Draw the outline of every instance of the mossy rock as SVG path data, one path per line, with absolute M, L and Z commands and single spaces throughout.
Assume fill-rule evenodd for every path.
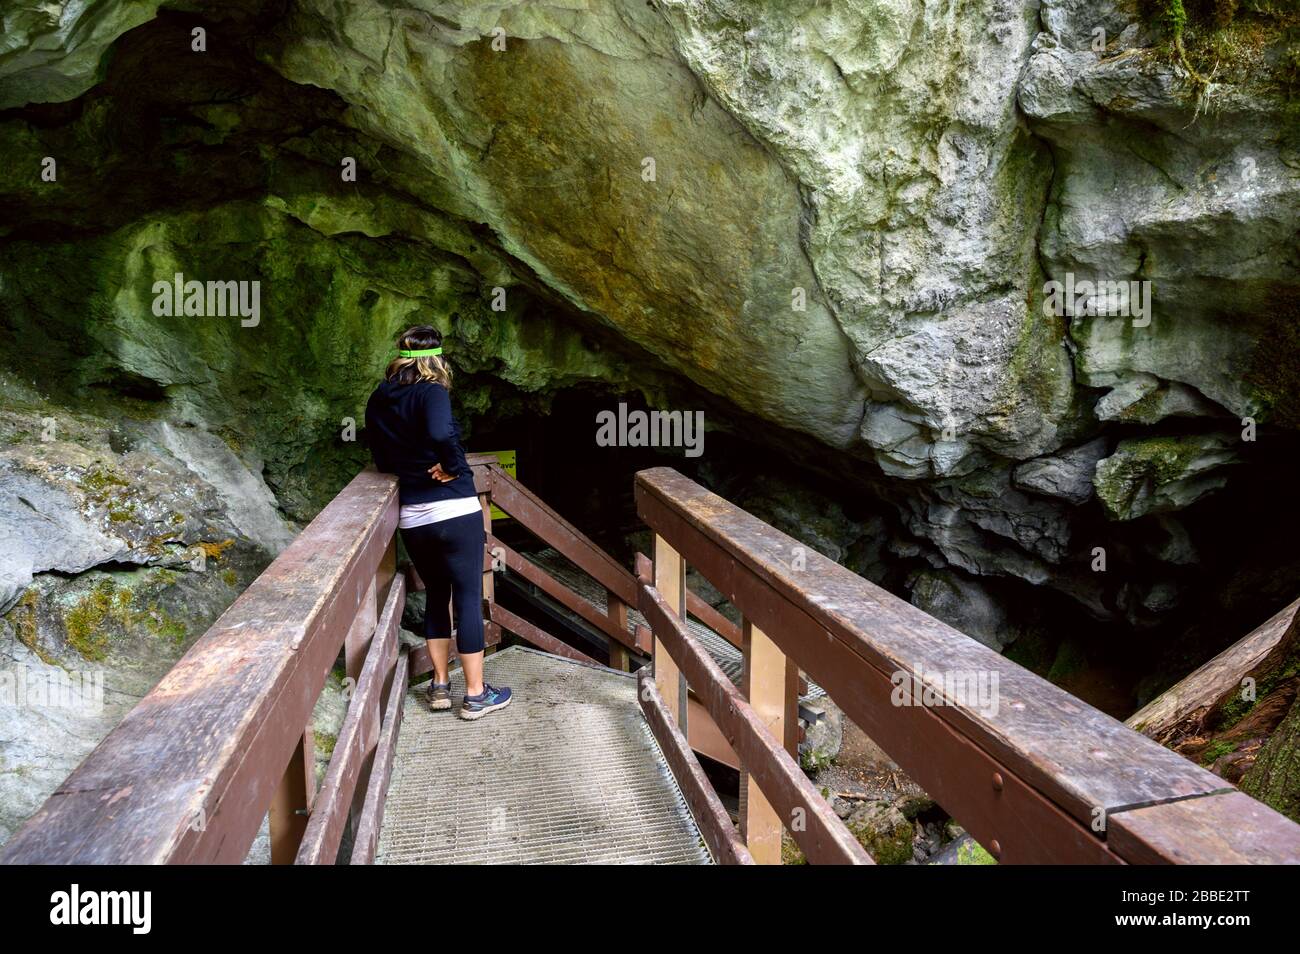
M 856 808 L 845 821 L 847 828 L 878 864 L 885 865 L 903 864 L 913 859 L 914 826 L 897 807 L 887 801 L 867 803 Z
M 996 865 L 997 861 L 983 847 L 973 840 L 965 842 L 958 847 L 956 865 Z
M 1236 461 L 1236 454 L 1229 437 L 1211 434 L 1205 435 L 1136 438 L 1120 441 L 1112 455 L 1099 461 L 1096 467 L 1094 487 L 1108 517 L 1115 520 L 1131 520 L 1149 513 L 1164 512 L 1183 508 L 1226 484 L 1226 477 L 1211 471 Z

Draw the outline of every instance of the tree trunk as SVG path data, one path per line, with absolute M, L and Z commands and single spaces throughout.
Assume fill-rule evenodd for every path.
M 1241 779 L 1240 786 L 1244 792 L 1300 823 L 1300 698 L 1292 704 L 1289 712 L 1260 751 L 1253 764 Z

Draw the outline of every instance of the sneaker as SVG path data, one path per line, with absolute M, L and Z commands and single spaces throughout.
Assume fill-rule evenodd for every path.
M 475 720 L 490 712 L 504 708 L 510 703 L 513 694 L 509 688 L 495 688 L 485 682 L 483 693 L 477 696 L 465 695 L 459 715 L 462 719 Z
M 428 708 L 432 711 L 450 710 L 452 706 L 450 683 L 441 683 L 431 682 L 426 693 Z

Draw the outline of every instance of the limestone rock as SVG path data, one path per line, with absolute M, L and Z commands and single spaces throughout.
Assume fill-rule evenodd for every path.
M 844 820 L 845 824 L 876 862 L 883 865 L 902 864 L 912 860 L 914 827 L 912 823 L 895 804 L 889 801 L 867 801 L 858 804 Z
M 1130 520 L 1148 513 L 1159 513 L 1183 508 L 1226 484 L 1228 478 L 1219 469 L 1238 460 L 1232 438 L 1212 434 L 1199 436 L 1138 438 L 1121 441 L 1112 455 L 1098 462 L 1094 481 L 1097 493 L 1110 518 L 1120 520 Z
M 822 769 L 833 762 L 840 750 L 843 739 L 843 713 L 827 696 L 810 703 L 801 704 L 801 709 L 810 710 L 817 718 L 804 726 L 804 737 L 799 746 L 799 756 L 801 767 L 813 777 Z
M 1081 316 L 1070 319 L 1077 380 L 1098 387 L 1129 386 L 1136 375 L 1177 383 L 1233 413 L 1294 422 L 1297 394 L 1284 368 L 1295 367 L 1294 309 L 1300 297 L 1300 280 L 1292 256 L 1294 223 L 1300 215 L 1300 180 L 1293 174 L 1300 142 L 1265 60 L 1242 68 L 1234 81 L 1214 83 L 1201 101 L 1183 71 L 1152 47 L 1091 49 L 1090 34 L 1101 25 L 1111 38 L 1132 15 L 1112 1 L 1045 3 L 1044 26 L 1019 85 L 1019 99 L 1035 133 L 1052 142 L 1057 168 L 1041 241 L 1045 268 L 1050 278 L 1121 282 L 1149 281 L 1151 311 L 1147 317 Z M 1283 30 L 1261 21 L 1248 48 L 1283 44 Z M 1218 75 L 1232 71 L 1235 65 L 1219 56 Z M 1125 44 L 1135 43 L 1141 31 L 1124 29 Z
M 132 418 L 112 404 L 93 414 L 88 400 L 75 412 L 60 408 L 7 375 L 0 375 L 0 525 L 5 536 L 0 552 L 0 796 L 0 842 L 34 810 L 269 562 L 273 544 L 291 533 L 271 505 L 268 491 L 227 447 L 211 445 L 211 435 L 160 434 L 157 422 Z M 174 444 L 183 457 L 174 457 L 162 444 Z
M 1162 384 L 1155 376 L 1139 373 L 1122 380 L 1107 394 L 1098 401 L 1095 410 L 1097 417 L 1104 421 L 1113 420 L 1134 423 L 1153 424 L 1170 417 L 1186 417 L 1213 416 L 1223 413 L 1223 409 L 1206 400 L 1191 388 L 1176 382 Z
M 1107 440 L 1098 438 L 1085 444 L 1023 463 L 1015 468 L 1013 482 L 1020 488 L 1063 499 L 1075 505 L 1084 503 L 1093 496 L 1093 476 L 1097 462 L 1107 454 Z
M 82 94 L 101 78 L 103 60 L 114 41 L 125 32 L 153 17 L 163 0 L 142 0 L 124 3 L 101 0 L 44 3 L 21 1 L 7 4 L 3 14 L 3 33 L 0 37 L 0 110 L 30 103 L 66 101 Z
M 1010 621 L 1006 610 L 977 582 L 954 572 L 920 571 L 909 580 L 912 603 L 932 615 L 987 646 L 1000 652 L 1013 642 L 1018 634 Z

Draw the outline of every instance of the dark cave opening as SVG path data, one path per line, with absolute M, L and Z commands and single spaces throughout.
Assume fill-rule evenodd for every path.
M 1080 542 L 1092 536 L 1112 550 L 1112 571 L 1105 619 L 1059 589 L 1006 576 L 977 578 L 1025 630 L 1003 653 L 1120 720 L 1126 717 L 1164 688 L 1262 623 L 1293 596 L 1287 588 L 1300 563 L 1289 542 L 1300 532 L 1300 517 L 1290 508 L 1275 507 L 1293 482 L 1297 440 L 1281 431 L 1266 430 L 1225 489 L 1179 512 L 1195 538 L 1195 563 L 1171 568 L 1150 558 L 1141 550 L 1161 515 L 1149 515 L 1123 525 L 1107 520 L 1094 500 L 1078 527 Z M 550 398 L 546 412 L 475 416 L 469 445 L 472 451 L 516 451 L 518 479 L 627 567 L 649 546 L 648 534 L 636 514 L 633 486 L 637 470 L 669 466 L 743 507 L 753 508 L 755 485 L 790 472 L 790 457 L 770 445 L 746 438 L 746 427 L 722 416 L 725 425 L 707 431 L 702 457 L 687 457 L 682 449 L 597 445 L 597 415 L 625 404 L 629 410 L 653 410 L 641 394 L 590 386 L 561 389 Z M 888 500 L 871 496 L 871 482 L 817 470 L 801 470 L 789 486 L 801 499 L 831 502 L 853 522 L 882 521 L 890 536 L 910 537 Z M 915 573 L 934 567 L 921 556 L 896 552 L 870 570 L 841 554 L 841 562 L 905 600 Z M 1186 600 L 1171 611 L 1133 610 L 1123 602 L 1169 576 Z M 507 523 L 498 530 L 513 546 L 528 548 L 537 542 Z M 760 501 L 755 514 L 773 520 Z M 785 525 L 785 531 L 799 537 L 799 528 Z M 1209 587 L 1207 581 L 1230 581 Z

